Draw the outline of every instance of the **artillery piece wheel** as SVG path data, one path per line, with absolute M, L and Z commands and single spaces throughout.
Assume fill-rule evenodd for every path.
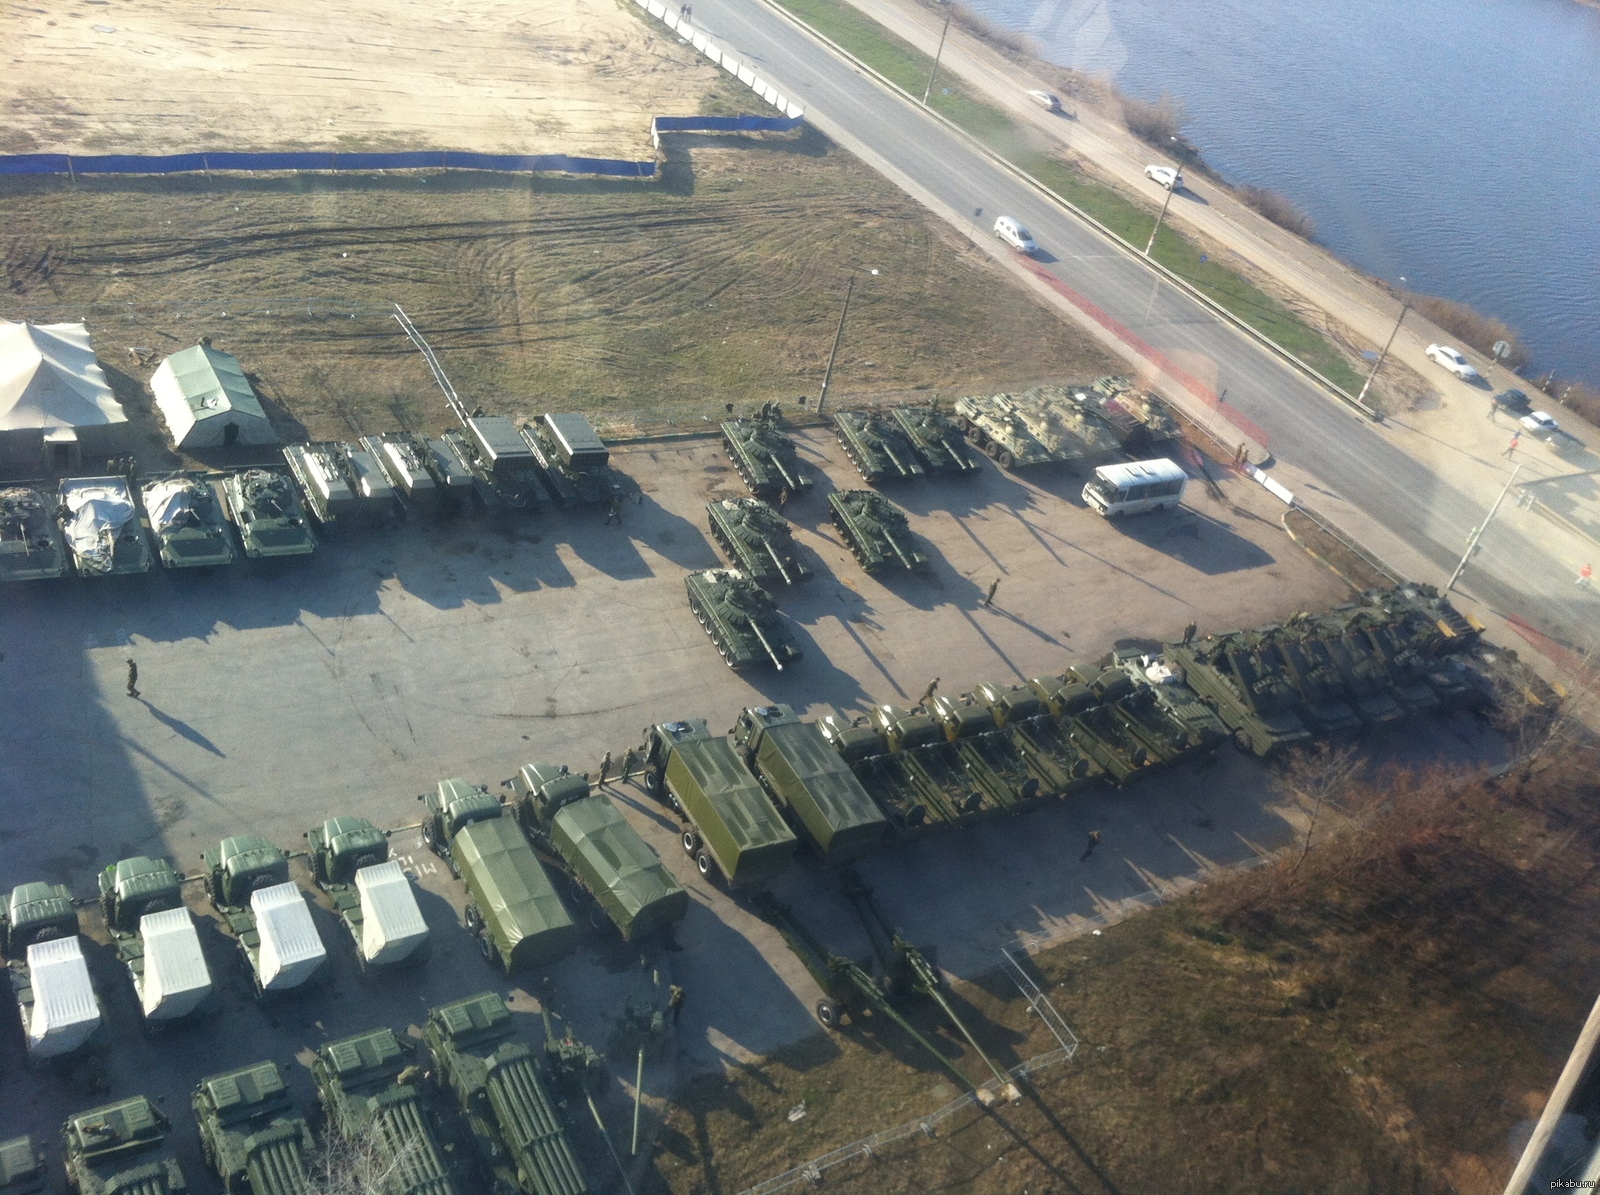
M 700 847 L 700 839 L 696 831 L 691 828 L 686 828 L 681 835 L 681 843 L 686 853 L 693 858 Z
M 819 1022 L 825 1028 L 831 1030 L 838 1028 L 840 1011 L 836 1003 L 828 999 L 820 999 L 815 1008 L 815 1014 Z

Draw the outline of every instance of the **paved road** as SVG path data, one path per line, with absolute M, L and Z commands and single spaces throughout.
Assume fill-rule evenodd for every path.
M 1110 245 L 1094 231 L 1017 179 L 948 128 L 864 74 L 758 0 L 698 0 L 694 20 L 719 43 L 757 63 L 763 74 L 806 106 L 808 117 L 819 129 L 909 189 L 941 215 L 984 228 L 1001 212 L 1020 217 L 1054 258 L 1046 267 L 1058 278 L 1209 385 L 1264 429 L 1276 457 L 1294 464 L 1390 530 L 1448 576 L 1469 529 L 1483 518 L 1485 502 L 1459 491 L 1272 355 Z M 1588 618 L 1584 594 L 1573 594 L 1567 567 L 1520 537 L 1492 527 L 1470 589 L 1501 613 L 1517 613 L 1569 641 L 1581 641 Z

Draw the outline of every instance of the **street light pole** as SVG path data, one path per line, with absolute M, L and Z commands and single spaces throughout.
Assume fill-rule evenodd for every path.
M 1405 317 L 1409 310 L 1410 302 L 1409 297 L 1404 300 L 1398 319 L 1385 345 L 1356 398 L 1358 406 L 1362 403 L 1372 383 L 1385 360 L 1388 353 L 1401 328 Z M 1402 275 L 1401 282 L 1406 281 Z
M 1144 255 L 1149 258 L 1154 242 L 1162 224 L 1165 215 L 1176 187 L 1176 181 L 1173 186 L 1169 187 L 1157 220 L 1144 251 Z
M 926 107 L 937 72 L 946 38 L 953 14 L 953 9 L 947 9 L 947 15 L 932 68 L 922 101 L 923 106 Z
M 852 275 L 849 280 L 841 314 L 825 374 L 816 410 L 818 417 L 822 414 L 837 354 L 841 341 L 856 276 Z
M 1466 550 L 1447 584 L 1446 592 L 1453 591 L 1471 556 L 1475 553 L 1482 535 L 1493 519 L 1521 468 L 1519 463 L 1513 470 L 1511 475 L 1482 524 L 1473 529 L 1469 537 Z

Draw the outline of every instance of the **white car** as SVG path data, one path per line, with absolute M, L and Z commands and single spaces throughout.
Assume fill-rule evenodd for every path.
M 1559 430 L 1559 423 L 1548 413 L 1536 410 L 1521 418 L 1520 422 L 1523 427 L 1534 433 L 1552 433 Z
M 1037 103 L 1051 113 L 1059 113 L 1063 110 L 1060 98 L 1050 92 L 1041 90 L 1030 90 L 1027 95 Z
M 1436 363 L 1464 381 L 1472 382 L 1479 378 L 1479 374 L 1458 349 L 1443 344 L 1429 344 L 1425 354 Z
M 1181 170 L 1173 167 L 1152 164 L 1145 167 L 1145 176 L 1161 185 L 1166 189 L 1175 191 L 1182 188 L 1184 184 Z
M 1020 252 L 1031 255 L 1036 252 L 1038 247 L 1027 228 L 1014 218 L 1002 215 L 995 222 L 993 231 L 997 237 Z

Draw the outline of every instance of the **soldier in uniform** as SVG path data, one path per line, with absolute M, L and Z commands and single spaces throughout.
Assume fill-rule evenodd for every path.
M 676 1025 L 680 1017 L 682 1008 L 686 999 L 686 992 L 680 985 L 672 984 L 669 989 L 668 1009 L 671 1015 L 672 1023 Z
M 608 749 L 604 754 L 600 763 L 598 777 L 598 784 L 606 787 L 612 760 L 611 753 Z
M 132 698 L 138 698 L 141 694 L 137 687 L 138 673 L 138 667 L 134 659 L 128 658 L 126 662 L 128 666 L 127 681 L 127 695 Z
M 940 682 L 940 678 L 936 677 L 930 683 L 924 691 L 918 702 L 919 706 L 926 707 L 934 695 Z
M 625 784 L 629 782 L 638 762 L 638 754 L 635 748 L 629 747 L 625 752 L 622 762 L 620 776 L 620 781 Z
M 990 607 L 996 594 L 1001 578 L 997 577 L 991 584 L 982 603 L 984 607 Z

